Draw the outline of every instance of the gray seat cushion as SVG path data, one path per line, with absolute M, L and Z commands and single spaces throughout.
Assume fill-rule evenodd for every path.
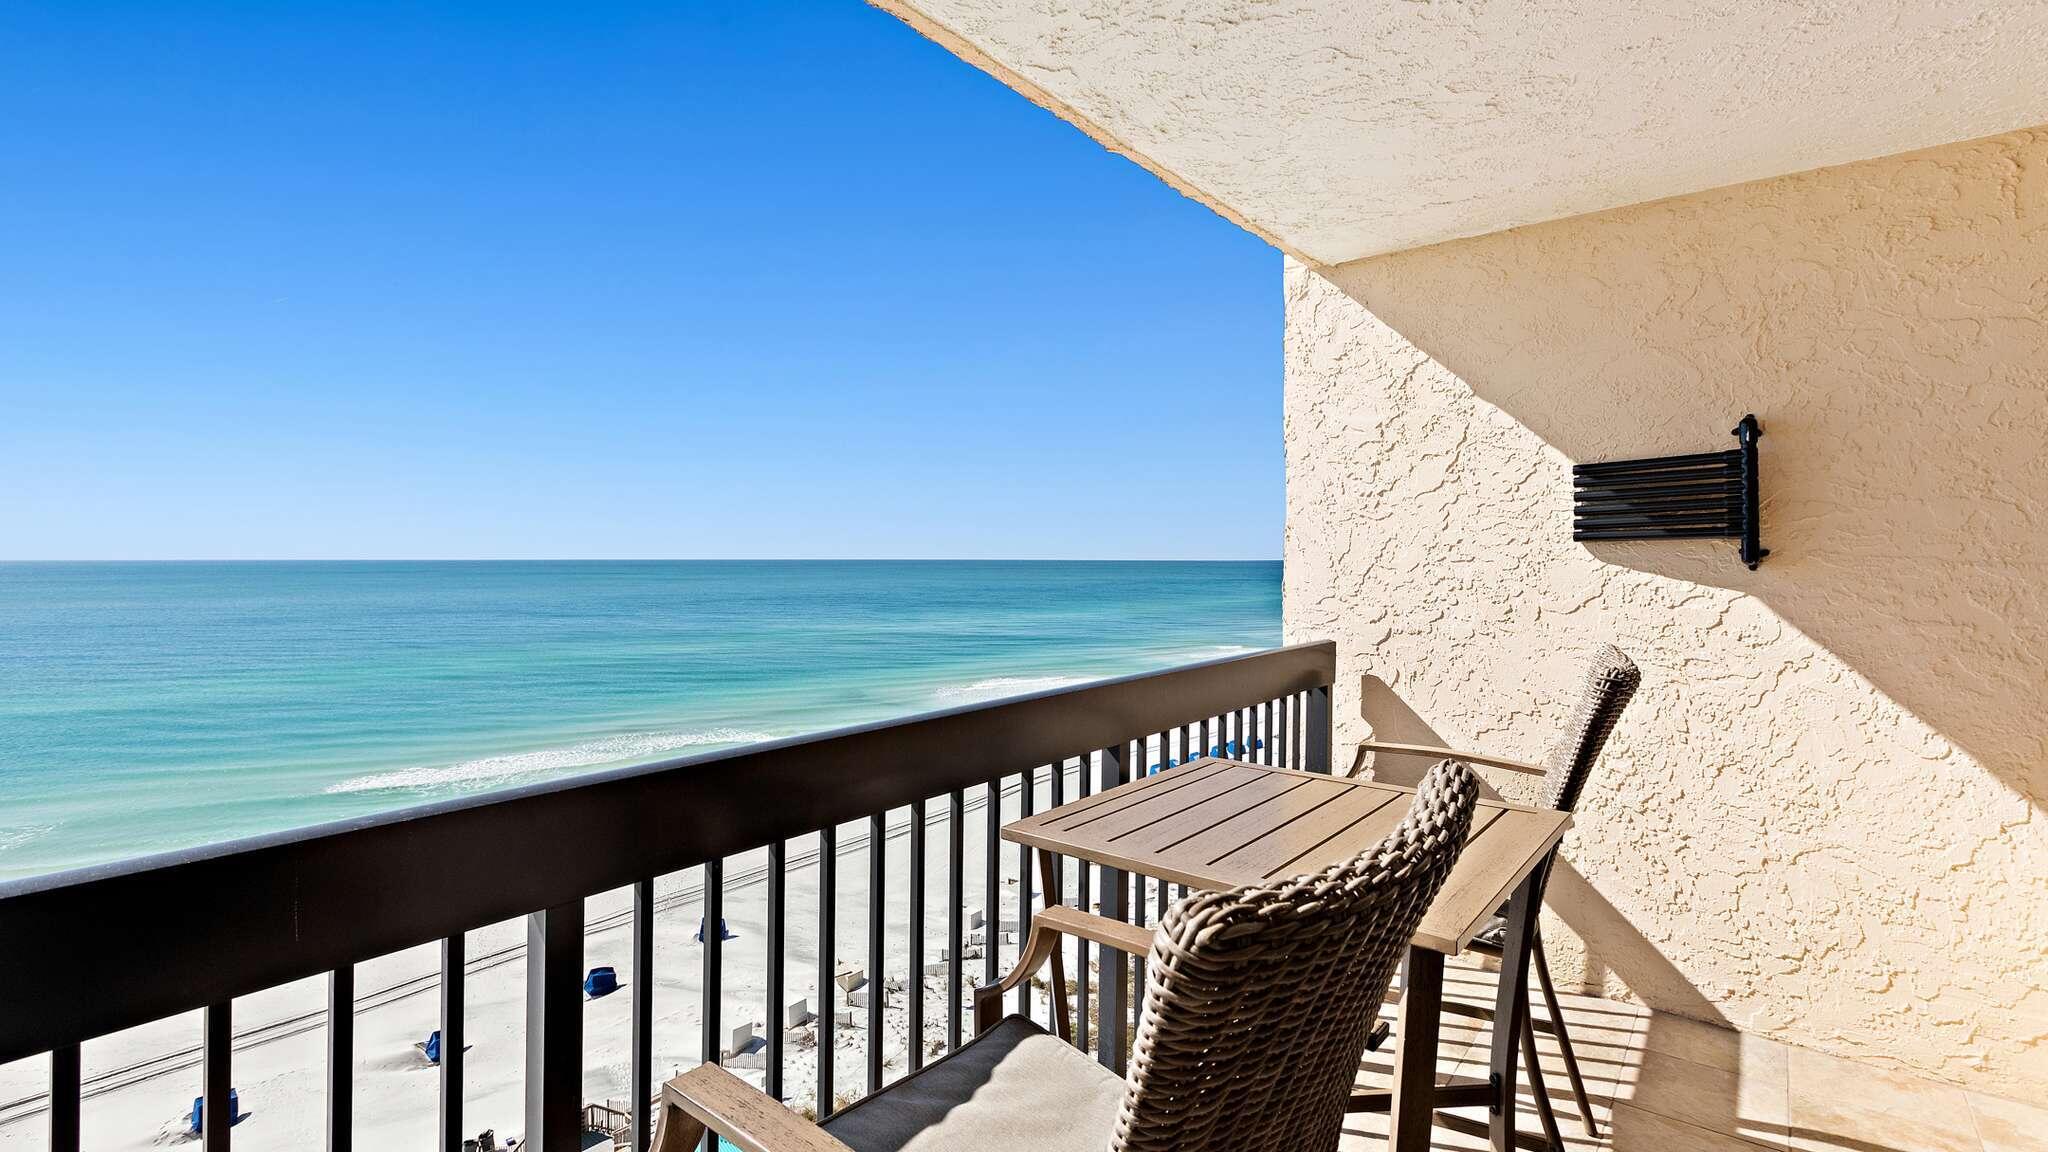
M 886 1087 L 822 1122 L 821 1128 L 859 1152 L 1104 1152 L 1124 1093 L 1124 1080 L 1085 1054 L 1022 1017 L 1010 1016 L 954 1053 Z
M 1472 943 L 1481 950 L 1499 953 L 1504 949 L 1507 929 L 1505 905 L 1474 935 Z

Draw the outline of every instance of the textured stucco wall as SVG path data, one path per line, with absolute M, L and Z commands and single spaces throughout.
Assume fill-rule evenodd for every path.
M 1317 271 L 1286 271 L 1287 637 L 1340 640 L 1339 750 L 1374 727 L 1387 738 L 1430 738 L 1535 758 L 1560 726 L 1582 653 L 1611 637 L 1642 664 L 1646 681 L 1593 782 L 1551 898 L 1556 946 L 1589 941 L 1589 959 L 1565 966 L 1609 992 L 1824 1050 L 2018 1095 L 2048 1095 L 2048 491 L 2048 128 L 1676 198 Z M 1764 423 L 1765 565 L 1747 573 L 1728 541 L 1584 546 L 1569 541 L 1569 464 L 1578 461 L 1726 448 L 1737 417 L 1753 410 Z

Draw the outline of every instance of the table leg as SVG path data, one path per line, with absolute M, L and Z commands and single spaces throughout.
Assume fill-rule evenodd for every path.
M 1055 1033 L 1059 1039 L 1070 1042 L 1072 1038 L 1064 966 L 1065 941 L 1061 941 L 1055 947 L 1051 957 L 1051 986 Z M 1049 907 L 1064 902 L 1064 893 L 1058 856 L 1040 848 L 1037 852 L 1045 905 Z
M 1527 974 L 1529 949 L 1535 935 L 1540 909 L 1537 905 L 1543 870 L 1539 865 L 1517 888 L 1509 906 L 1495 1009 L 1492 1021 L 1490 1076 L 1492 1099 L 1489 1109 L 1490 1146 L 1498 1152 L 1509 1152 L 1516 1147 L 1517 1083 L 1517 1054 L 1528 1006 Z
M 1406 973 L 1400 1006 L 1389 1122 L 1389 1147 L 1392 1152 L 1426 1152 L 1431 1146 L 1442 995 L 1444 956 L 1439 952 L 1410 945 L 1407 954 Z

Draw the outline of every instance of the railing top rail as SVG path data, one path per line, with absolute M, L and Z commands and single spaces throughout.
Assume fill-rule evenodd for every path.
M 1335 645 L 1320 641 L 818 734 L 612 770 L 269 835 L 0 884 L 0 1063 L 237 996 L 809 832 L 1269 699 L 1330 685 L 1335 675 Z

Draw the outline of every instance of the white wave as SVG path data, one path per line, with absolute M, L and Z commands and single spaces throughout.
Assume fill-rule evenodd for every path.
M 1254 646 L 1225 644 L 1207 646 L 1189 650 L 1180 654 L 1179 659 L 1190 662 L 1206 661 L 1247 654 L 1264 650 Z
M 52 824 L 0 827 L 0 853 L 20 847 L 54 830 L 56 826 Z
M 978 701 L 1039 692 L 1090 682 L 1090 677 L 1049 675 L 1045 676 L 1009 676 L 989 678 L 964 685 L 942 687 L 933 692 L 940 699 L 956 702 Z
M 566 747 L 486 757 L 447 765 L 415 767 L 351 778 L 327 786 L 323 792 L 334 794 L 397 790 L 426 791 L 450 788 L 469 789 L 528 776 L 556 773 L 570 769 L 649 758 L 688 749 L 751 743 L 773 738 L 766 733 L 722 727 L 693 732 L 636 734 L 602 738 Z

